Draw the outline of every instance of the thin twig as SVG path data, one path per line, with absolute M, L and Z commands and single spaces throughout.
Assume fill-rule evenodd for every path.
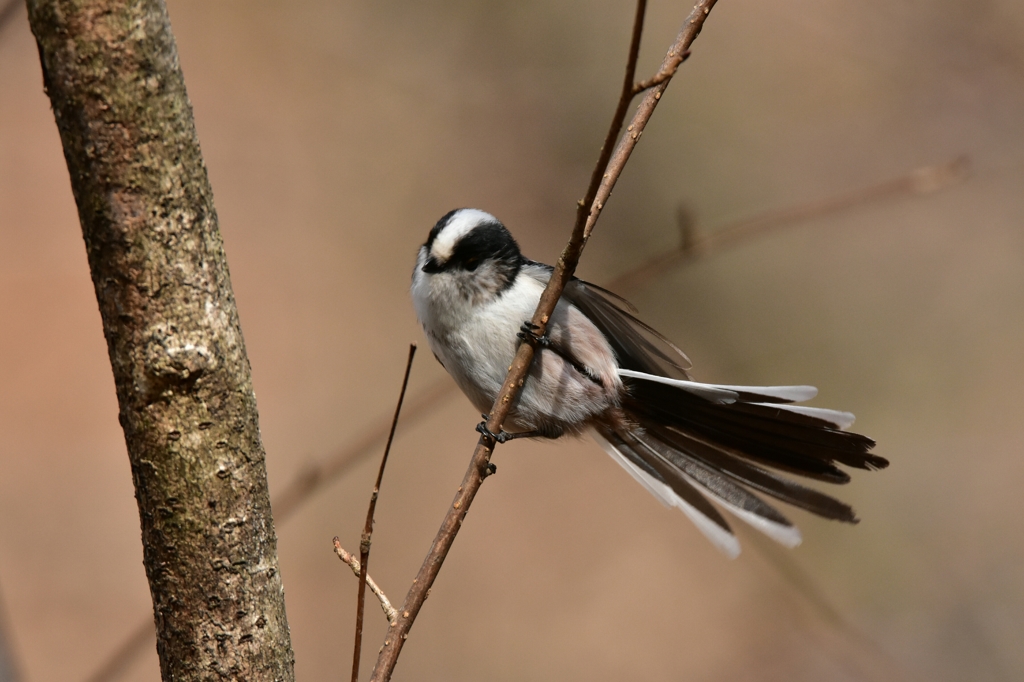
M 576 220 L 573 235 L 579 231 L 585 223 L 600 187 L 613 151 L 615 143 L 618 139 L 630 104 L 634 96 L 634 82 L 642 35 L 647 0 L 638 0 L 636 8 L 627 63 L 618 103 L 610 126 L 596 163 L 584 198 L 578 202 Z
M 464 479 L 408 594 L 396 623 L 389 627 L 371 679 L 380 682 L 389 680 L 410 628 L 422 606 L 482 481 L 491 472 L 490 459 L 495 443 L 489 436 L 481 435 Z M 540 300 L 532 321 L 542 335 L 567 282 L 571 277 L 596 221 L 622 170 L 669 81 L 668 79 L 650 89 L 643 99 L 625 135 L 620 140 L 606 167 L 598 165 L 586 197 L 580 204 L 572 236 L 559 259 Z M 523 383 L 533 358 L 533 346 L 525 343 L 520 345 L 504 384 L 492 408 L 486 428 L 493 433 L 498 433 Z M 665 58 L 659 71 L 672 73 L 699 32 L 715 0 L 701 0 L 694 8 Z M 634 26 L 626 80 L 611 130 L 621 129 L 625 111 L 633 95 L 633 72 L 642 26 Z M 644 0 L 639 0 L 636 22 L 642 23 Z M 600 158 L 604 160 L 606 152 L 603 148 Z
M 415 344 L 410 344 L 408 358 L 402 385 L 374 487 L 369 501 L 367 516 L 360 544 L 359 577 L 352 675 L 352 682 L 358 682 L 362 637 L 365 597 L 365 589 L 367 582 L 368 561 L 372 537 L 375 508 L 384 472 L 394 437 L 407 388 L 413 362 L 417 348 Z M 336 537 L 335 542 L 336 550 L 341 548 Z
M 389 623 L 393 623 L 397 616 L 397 612 L 382 590 L 378 585 L 364 570 L 365 564 L 361 564 L 358 558 L 348 552 L 341 546 L 339 538 L 335 537 L 333 540 L 334 549 L 339 558 L 350 567 L 355 575 L 369 587 L 372 593 L 376 596 Z

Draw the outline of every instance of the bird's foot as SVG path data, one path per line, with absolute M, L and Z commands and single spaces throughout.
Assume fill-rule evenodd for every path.
M 526 321 L 520 328 L 520 332 L 516 336 L 523 341 L 535 347 L 544 348 L 551 348 L 552 344 L 547 334 L 537 334 L 537 330 L 541 328 L 530 321 Z
M 476 431 L 492 439 L 497 443 L 502 444 L 514 439 L 536 437 L 540 435 L 538 431 L 516 432 L 513 433 L 502 430 L 496 434 L 490 431 L 487 426 L 487 422 L 491 416 L 482 413 L 483 421 L 477 425 Z
M 488 415 L 481 415 L 485 418 L 476 427 L 476 431 L 498 443 L 503 444 L 509 440 L 513 440 L 515 436 L 503 430 L 496 434 L 490 431 L 487 426 Z

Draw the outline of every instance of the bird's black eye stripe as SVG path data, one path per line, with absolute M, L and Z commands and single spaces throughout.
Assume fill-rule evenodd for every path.
M 508 231 L 499 222 L 491 222 L 478 225 L 458 242 L 449 261 L 449 265 L 471 271 L 475 270 L 483 261 L 488 260 L 504 264 L 518 266 L 521 256 L 518 246 Z
M 517 243 L 505 227 L 497 219 L 483 220 L 475 224 L 454 244 L 451 254 L 441 262 L 431 256 L 435 240 L 464 209 L 456 209 L 443 216 L 432 229 L 424 248 L 428 256 L 422 267 L 422 271 L 429 274 L 454 271 L 475 272 L 486 263 L 488 267 L 486 280 L 494 295 L 499 295 L 511 287 L 524 262 Z

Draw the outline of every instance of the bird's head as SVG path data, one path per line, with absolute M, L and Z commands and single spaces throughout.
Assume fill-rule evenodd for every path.
M 504 225 L 490 214 L 476 209 L 463 208 L 451 211 L 442 217 L 431 230 L 427 240 L 420 249 L 413 275 L 414 287 L 417 283 L 426 284 L 433 291 L 461 297 L 474 304 L 484 302 L 502 295 L 513 283 L 523 263 L 523 258 L 516 242 Z

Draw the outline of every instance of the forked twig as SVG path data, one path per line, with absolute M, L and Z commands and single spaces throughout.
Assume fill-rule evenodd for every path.
M 624 135 L 609 157 L 610 142 L 621 127 L 634 92 L 633 80 L 646 0 L 639 0 L 627 65 L 627 75 L 615 116 L 585 198 L 580 202 L 571 239 L 563 251 L 544 291 L 532 320 L 539 334 L 543 333 L 565 286 L 575 270 L 581 253 L 608 197 L 671 77 L 699 32 L 715 0 L 702 0 L 695 6 L 662 63 L 659 73 L 671 74 L 647 92 Z M 371 679 L 380 682 L 389 680 L 409 631 L 422 606 L 482 481 L 490 472 L 490 458 L 495 444 L 491 436 L 481 435 L 462 484 L 410 589 L 396 622 L 389 627 Z M 505 381 L 492 408 L 486 427 L 492 433 L 498 433 L 523 383 L 533 359 L 533 346 L 525 343 L 520 345 Z
M 333 541 L 335 552 L 340 559 L 350 567 L 355 575 L 361 580 L 365 579 L 365 583 L 377 598 L 389 623 L 393 623 L 398 613 L 382 590 L 372 578 L 367 574 L 363 568 L 366 565 L 361 563 L 359 559 L 347 551 L 341 546 L 339 538 L 335 537 Z
M 675 73 L 681 63 L 687 59 L 690 55 L 689 50 L 682 53 L 681 59 L 678 63 L 670 64 L 666 67 L 664 65 L 660 71 L 651 78 L 646 80 L 635 83 L 632 88 L 633 95 L 639 94 L 655 86 L 668 81 Z
M 352 682 L 358 682 L 362 637 L 366 585 L 368 581 L 367 570 L 372 537 L 375 508 L 384 472 L 394 437 L 408 384 L 413 362 L 417 348 L 415 344 L 410 344 L 406 368 L 401 389 L 377 476 L 369 502 L 367 516 L 360 543 L 359 578 L 352 674 Z M 378 590 L 374 590 L 383 605 L 386 600 Z M 336 537 L 334 541 L 336 551 L 341 549 L 339 541 Z M 389 614 L 388 619 L 391 623 L 393 619 Z M 385 613 L 391 607 L 389 603 Z

